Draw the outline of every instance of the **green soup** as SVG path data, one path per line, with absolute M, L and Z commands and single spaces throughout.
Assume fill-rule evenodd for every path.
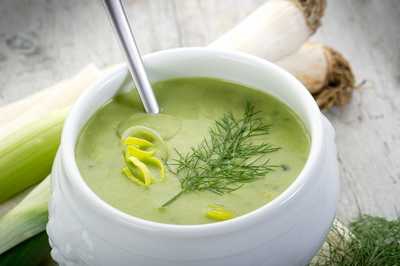
M 252 211 L 266 204 L 283 192 L 295 179 L 302 169 L 308 157 L 310 142 L 309 136 L 299 117 L 281 101 L 267 94 L 245 86 L 211 78 L 180 78 L 158 82 L 153 85 L 161 110 L 161 115 L 146 115 L 135 92 L 126 93 L 115 97 L 96 112 L 83 129 L 77 143 L 76 150 L 77 163 L 83 178 L 91 189 L 104 201 L 130 215 L 152 221 L 174 224 L 200 224 L 216 222 L 206 215 L 211 205 L 222 206 L 236 217 Z M 165 169 L 165 180 L 153 184 L 147 187 L 141 186 L 131 181 L 121 170 L 126 165 L 121 147 L 121 131 L 131 126 L 145 126 L 158 132 L 167 144 L 169 154 L 167 163 L 173 163 L 178 155 L 187 153 L 209 135 L 209 129 L 228 112 L 236 117 L 240 117 L 246 109 L 246 103 L 252 103 L 265 123 L 270 125 L 270 134 L 260 137 L 256 141 L 267 142 L 280 149 L 265 155 L 273 167 L 271 172 L 228 193 L 218 194 L 208 190 L 202 191 L 192 191 L 182 194 L 176 201 L 161 209 L 162 205 L 181 190 L 180 177 L 172 170 Z

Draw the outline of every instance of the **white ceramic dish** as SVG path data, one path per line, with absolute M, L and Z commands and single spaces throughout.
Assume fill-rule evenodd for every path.
M 284 101 L 299 114 L 309 131 L 312 140 L 309 158 L 302 172 L 286 191 L 265 206 L 243 216 L 224 222 L 202 225 L 171 225 L 152 222 L 131 216 L 112 207 L 100 199 L 89 188 L 81 177 L 75 161 L 74 148 L 81 129 L 95 111 L 116 94 L 128 73 L 126 66 L 121 66 L 100 81 L 91 89 L 81 96 L 72 109 L 64 127 L 61 144 L 52 172 L 52 196 L 49 208 L 49 222 L 47 228 L 52 248 L 52 256 L 61 265 L 108 265 L 219 266 L 306 265 L 322 244 L 334 218 L 338 195 L 338 175 L 333 128 L 320 112 L 312 97 L 300 82 L 285 71 L 271 63 L 245 54 L 219 51 L 206 48 L 183 48 L 154 53 L 146 56 L 144 60 L 151 80 L 156 81 L 177 77 L 194 76 L 214 77 L 232 81 L 267 91 Z

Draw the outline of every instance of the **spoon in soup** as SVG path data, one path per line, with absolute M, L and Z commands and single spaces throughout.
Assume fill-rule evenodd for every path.
M 149 80 L 138 48 L 131 28 L 123 5 L 120 0 L 104 0 L 105 6 L 108 11 L 111 21 L 122 47 L 125 52 L 128 62 L 128 66 L 134 82 L 138 90 L 140 98 L 147 113 L 154 114 L 159 114 L 159 107 Z

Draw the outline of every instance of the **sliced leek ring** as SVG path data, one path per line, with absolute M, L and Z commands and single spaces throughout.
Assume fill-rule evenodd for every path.
M 210 208 L 206 213 L 206 216 L 211 219 L 214 220 L 219 221 L 223 221 L 231 219 L 235 216 L 232 211 L 227 210 L 221 205 L 209 205 L 209 209 Z
M 136 137 L 128 137 L 124 139 L 123 142 L 124 145 L 134 145 L 141 149 L 144 148 L 148 148 L 153 146 L 153 144 L 149 141 L 145 139 Z
M 181 119 L 175 117 L 170 115 L 160 113 L 156 115 L 157 116 L 144 113 L 138 113 L 132 115 L 127 119 L 123 121 L 118 125 L 117 129 L 117 133 L 122 137 L 124 131 L 129 128 L 135 126 L 144 126 L 152 129 L 160 133 L 159 134 L 164 140 L 168 140 L 176 136 L 182 127 L 182 123 Z
M 133 174 L 129 168 L 128 167 L 124 167 L 123 166 L 122 171 L 125 175 L 126 176 L 132 181 L 141 186 L 142 186 L 146 187 L 145 183 L 137 177 L 134 175 Z
M 126 149 L 126 157 L 127 159 L 132 156 L 142 161 L 153 156 L 155 152 L 153 151 L 145 151 L 140 149 L 133 145 L 128 145 Z
M 141 175 L 143 178 L 142 183 L 146 186 L 150 186 L 152 183 L 152 178 L 150 174 L 150 170 L 148 168 L 143 162 L 136 158 L 132 156 L 130 156 L 129 158 L 128 156 L 128 161 L 132 163 L 139 171 Z
M 123 140 L 129 137 L 134 137 L 143 139 L 148 141 L 152 143 L 160 141 L 160 142 L 164 142 L 158 132 L 150 128 L 143 126 L 131 126 L 133 127 L 128 128 L 123 132 L 121 137 L 122 139 Z
M 144 161 L 155 165 L 160 168 L 160 181 L 166 180 L 165 179 L 165 169 L 164 165 L 161 160 L 155 157 L 148 157 L 150 158 L 145 158 Z
M 162 138 L 158 133 L 158 132 L 150 128 L 143 126 L 134 126 L 127 129 L 123 132 L 121 137 L 122 141 L 123 141 L 129 137 L 133 137 L 143 139 L 153 144 L 152 148 L 156 151 L 156 155 L 157 155 L 163 159 L 167 159 L 169 154 L 167 145 Z

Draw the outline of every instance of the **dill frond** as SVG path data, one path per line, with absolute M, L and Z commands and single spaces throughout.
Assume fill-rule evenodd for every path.
M 250 141 L 255 137 L 264 136 L 270 133 L 271 125 L 265 124 L 263 120 L 260 116 L 260 112 L 256 111 L 253 105 L 247 103 L 243 116 L 237 120 L 232 113 L 227 113 L 219 120 L 215 121 L 214 126 L 209 129 L 209 137 L 203 139 L 199 145 L 191 148 L 191 151 L 186 154 L 182 154 L 177 151 L 178 158 L 169 165 L 175 167 L 174 173 L 178 176 L 181 184 L 181 191 L 161 206 L 165 207 L 184 193 L 192 191 L 209 191 L 221 195 L 235 191 L 244 185 L 263 177 L 267 174 L 274 170 L 277 166 L 271 164 L 269 160 L 264 158 L 266 154 L 279 150 L 279 148 L 267 143 L 260 143 Z
M 348 228 L 350 233 L 346 236 L 343 236 L 343 229 L 333 227 L 327 241 L 328 249 L 326 252 L 321 252 L 315 262 L 310 265 L 315 266 L 400 266 L 400 218 L 390 221 L 383 218 L 363 215 L 351 223 Z

